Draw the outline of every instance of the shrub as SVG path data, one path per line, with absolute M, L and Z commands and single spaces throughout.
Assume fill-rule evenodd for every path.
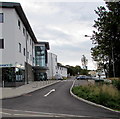
M 120 79 L 116 80 L 112 80 L 113 85 L 119 90 L 120 90 Z
M 120 110 L 120 93 L 114 86 L 110 85 L 107 85 L 103 84 L 105 85 L 99 85 L 95 86 L 97 85 L 80 86 L 74 87 L 72 90 L 74 94 L 80 97 L 96 103 L 109 107 L 115 109 Z

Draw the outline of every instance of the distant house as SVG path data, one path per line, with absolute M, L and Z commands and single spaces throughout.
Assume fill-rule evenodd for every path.
M 49 52 L 48 55 L 48 68 L 47 73 L 48 79 L 56 79 L 56 77 L 62 78 L 63 77 L 67 77 L 67 67 L 66 67 L 61 64 L 57 62 L 57 55 Z
M 61 63 L 57 63 L 58 71 L 58 75 L 59 73 L 62 77 L 66 77 L 67 79 L 67 67 L 62 65 Z

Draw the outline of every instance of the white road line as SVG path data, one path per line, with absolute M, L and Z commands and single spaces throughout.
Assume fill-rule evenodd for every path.
M 4 113 L 8 115 L 21 116 L 27 116 L 25 117 L 29 116 L 28 117 L 32 116 L 30 117 L 34 116 L 47 117 L 92 117 L 90 116 L 86 116 L 78 115 L 64 114 L 60 113 L 62 114 L 58 113 L 53 113 L 41 112 L 29 111 L 17 110 L 7 109 L 3 109 L 5 110 L 14 112 L 15 110 L 15 112 L 18 111 L 22 112 L 23 113 L 27 113 L 25 114 L 18 114 L 18 112 L 16 113 L 11 114 L 9 113 Z M 2 113 L 1 111 L 0 113 Z M 29 113 L 30 113 L 30 114 L 29 115 Z
M 50 90 L 46 95 L 45 93 L 44 97 L 46 97 L 53 92 L 55 92 L 55 89 Z
M 19 116 L 32 117 L 45 117 L 47 115 L 38 115 L 26 114 L 14 114 L 14 116 Z
M 2 112 L 0 112 L 2 114 L 8 115 L 12 115 L 13 114 Z

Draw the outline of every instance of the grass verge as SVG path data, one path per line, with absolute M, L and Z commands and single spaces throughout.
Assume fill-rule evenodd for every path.
M 116 110 L 120 110 L 120 91 L 112 85 L 108 85 L 104 84 L 102 85 L 91 85 L 81 86 L 73 87 L 72 92 L 79 97 L 83 98 L 85 99 L 96 103 L 110 108 Z

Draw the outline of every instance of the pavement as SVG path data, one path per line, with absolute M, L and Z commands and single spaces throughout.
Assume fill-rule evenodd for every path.
M 35 81 L 25 85 L 23 85 L 19 87 L 5 88 L 7 87 L 4 88 L 0 87 L 0 99 L 12 98 L 15 97 L 27 94 L 31 92 L 33 92 L 42 88 L 49 86 L 58 82 L 60 81 L 57 80 L 50 80 L 46 81 Z

